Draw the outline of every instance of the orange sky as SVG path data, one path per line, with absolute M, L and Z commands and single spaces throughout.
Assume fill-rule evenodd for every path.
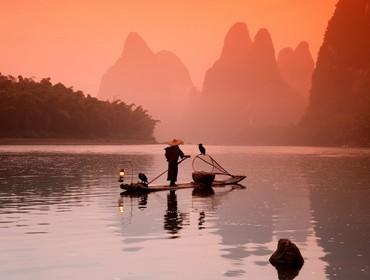
M 322 40 L 327 23 L 333 13 L 337 0 L 200 0 L 44 0 L 0 0 L 0 23 L 1 27 L 0 60 L 0 72 L 6 74 L 30 76 L 36 78 L 51 77 L 54 82 L 60 81 L 67 85 L 94 95 L 96 94 L 102 74 L 120 55 L 125 37 L 131 31 L 137 31 L 155 52 L 165 48 L 176 53 L 188 68 L 197 87 L 201 86 L 205 72 L 219 56 L 225 34 L 232 24 L 238 21 L 242 21 L 248 24 L 252 37 L 261 26 L 270 29 L 277 51 L 286 46 L 295 46 L 302 40 L 309 41 L 315 59 Z

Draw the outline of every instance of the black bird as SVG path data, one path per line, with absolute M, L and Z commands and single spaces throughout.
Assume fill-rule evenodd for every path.
M 206 151 L 205 147 L 201 144 L 198 144 L 198 146 L 199 150 L 202 155 L 206 155 Z
M 139 179 L 143 182 L 140 182 L 146 185 L 148 184 L 148 180 L 147 176 L 143 173 L 139 173 L 138 175 Z

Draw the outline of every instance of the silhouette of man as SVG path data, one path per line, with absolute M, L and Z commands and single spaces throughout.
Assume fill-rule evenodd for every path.
M 184 155 L 184 154 L 179 147 L 180 144 L 183 144 L 183 141 L 178 139 L 174 139 L 169 142 L 168 141 L 169 147 L 165 148 L 165 156 L 168 162 L 168 173 L 167 180 L 170 181 L 170 186 L 176 186 L 176 184 L 178 173 L 178 159 L 181 158 L 187 158 L 191 156 L 187 155 Z

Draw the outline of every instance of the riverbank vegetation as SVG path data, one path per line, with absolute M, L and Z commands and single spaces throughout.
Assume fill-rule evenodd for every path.
M 6 76 L 0 74 L 0 138 L 42 138 L 111 139 L 122 139 L 138 141 L 154 141 L 153 133 L 156 122 L 141 106 L 129 105 L 121 101 L 101 101 L 89 95 L 85 96 L 82 91 L 76 91 L 60 83 L 52 84 L 49 77 L 38 82 L 30 78 Z

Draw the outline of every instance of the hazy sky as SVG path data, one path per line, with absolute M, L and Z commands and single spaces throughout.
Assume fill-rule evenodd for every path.
M 327 23 L 333 13 L 337 0 L 199 0 L 45 0 L 0 0 L 0 20 L 1 30 L 0 53 L 0 72 L 6 74 L 30 76 L 36 78 L 51 77 L 54 82 L 59 81 L 91 94 L 96 94 L 103 72 L 120 56 L 125 38 L 130 31 L 137 31 L 154 51 L 166 49 L 176 53 L 188 68 L 197 87 L 201 87 L 205 72 L 219 56 L 225 35 L 230 26 L 239 21 L 247 22 L 252 38 L 260 27 L 265 27 L 270 30 L 277 52 L 282 48 L 288 46 L 294 47 L 302 40 L 309 41 L 315 59 L 322 42 Z

